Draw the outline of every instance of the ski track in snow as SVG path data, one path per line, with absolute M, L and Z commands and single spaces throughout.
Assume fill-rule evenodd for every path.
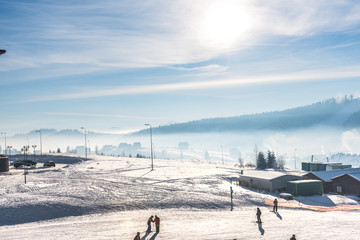
M 356 239 L 360 232 L 357 226 L 360 219 L 360 211 L 322 213 L 296 209 L 280 209 L 279 215 L 270 212 L 271 206 L 265 206 L 264 201 L 270 194 L 255 191 L 232 185 L 234 192 L 234 211 L 230 211 L 230 184 L 225 178 L 238 176 L 239 169 L 230 163 L 219 164 L 187 160 L 163 160 L 155 159 L 154 171 L 150 171 L 150 159 L 121 158 L 102 156 L 94 156 L 88 161 L 72 164 L 49 171 L 43 170 L 27 174 L 27 184 L 24 184 L 24 177 L 20 171 L 11 175 L 0 175 L 0 235 L 2 239 L 133 239 L 138 230 L 143 237 L 148 216 L 157 214 L 161 219 L 161 232 L 157 236 L 152 233 L 143 239 L 266 239 L 288 239 L 295 233 L 298 239 Z M 357 199 L 340 196 L 322 196 L 324 197 L 301 198 L 301 202 L 305 202 L 326 205 L 347 203 L 358 204 Z M 264 224 L 260 227 L 255 222 L 255 207 L 261 207 Z M 75 156 L 68 156 L 70 161 Z

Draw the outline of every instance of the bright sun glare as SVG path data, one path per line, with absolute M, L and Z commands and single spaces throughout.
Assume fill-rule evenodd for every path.
M 246 7 L 240 4 L 223 1 L 209 6 L 206 11 L 201 22 L 200 31 L 202 41 L 204 41 L 206 45 L 213 47 L 230 48 L 236 45 L 242 39 L 246 37 L 246 33 L 249 31 L 252 26 L 252 18 L 250 14 L 246 11 Z

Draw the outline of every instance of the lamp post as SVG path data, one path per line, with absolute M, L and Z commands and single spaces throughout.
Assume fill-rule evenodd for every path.
M 85 139 L 85 151 L 86 161 L 87 159 L 87 143 L 86 132 L 86 128 L 82 127 L 80 128 L 83 129 L 84 129 Z
M 37 146 L 38 145 L 32 145 L 32 146 L 34 149 L 34 162 L 35 160 L 35 150 Z
M 145 126 L 149 126 L 150 130 L 150 135 L 151 149 L 151 170 L 153 170 L 153 151 L 152 136 L 152 126 L 149 124 L 145 124 Z
M 40 151 L 42 157 L 42 139 L 41 130 L 37 130 L 34 132 L 39 132 L 40 134 Z
M 7 155 L 7 151 L 6 140 L 6 132 L 1 132 L 1 135 L 2 133 L 5 137 L 5 155 Z
M 295 147 L 294 152 L 294 160 L 295 170 L 296 168 L 296 153 L 297 149 Z
M 7 146 L 7 147 L 9 150 L 10 156 L 9 157 L 10 162 L 11 160 L 11 150 L 12 146 Z
M 29 146 L 22 146 L 24 147 L 20 150 L 24 152 L 24 160 L 27 160 L 27 151 L 29 150 Z

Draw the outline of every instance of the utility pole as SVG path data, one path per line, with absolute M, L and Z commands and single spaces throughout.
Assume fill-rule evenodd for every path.
M 149 126 L 150 130 L 150 135 L 151 149 L 151 170 L 153 170 L 153 151 L 152 136 L 152 126 L 150 124 L 146 124 L 144 125 Z
M 231 212 L 233 209 L 233 190 L 231 185 L 230 187 L 231 201 Z
M 38 145 L 32 145 L 32 146 L 34 149 L 34 163 L 35 161 L 35 157 L 36 153 L 35 155 L 35 150 L 37 146 Z
M 9 148 L 10 155 L 9 159 L 11 163 L 11 150 L 12 146 L 7 146 L 8 150 Z
M 85 139 L 85 151 L 86 161 L 87 159 L 87 142 L 86 133 L 86 129 L 83 127 L 80 128 L 83 129 L 84 129 Z
M 3 134 L 5 138 L 5 155 L 7 155 L 7 151 L 6 140 L 6 132 L 1 132 L 0 134 Z
M 26 182 L 26 176 L 28 173 L 27 168 L 26 170 L 26 166 L 22 166 L 24 167 L 24 182 L 26 185 L 27 180 Z
M 41 158 L 42 156 L 42 139 L 41 130 L 37 130 L 34 132 L 39 132 L 40 134 L 40 146 Z

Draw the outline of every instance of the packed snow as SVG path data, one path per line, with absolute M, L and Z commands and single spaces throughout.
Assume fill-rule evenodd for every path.
M 297 239 L 356 239 L 360 233 L 358 227 L 360 211 L 320 212 L 299 209 L 279 208 L 279 214 L 270 213 L 271 207 L 264 204 L 266 198 L 276 196 L 265 192 L 259 192 L 233 184 L 228 179 L 239 176 L 240 168 L 234 163 L 218 163 L 196 160 L 168 160 L 154 159 L 154 170 L 151 172 L 151 159 L 142 159 L 91 155 L 87 161 L 75 155 L 62 155 L 58 156 L 46 156 L 44 160 L 54 160 L 57 164 L 56 168 L 43 167 L 39 162 L 38 167 L 28 169 L 25 182 L 24 170 L 11 167 L 9 173 L 0 174 L 0 235 L 2 239 L 133 239 L 137 231 L 141 232 L 141 240 L 194 239 L 289 239 L 294 233 Z M 295 198 L 303 203 L 320 206 L 331 206 L 343 204 L 359 204 L 359 198 L 355 196 L 323 195 L 325 196 L 301 197 Z M 161 220 L 160 233 L 145 234 L 147 219 L 152 215 L 158 215 Z M 256 207 L 261 208 L 263 224 L 259 226 L 255 221 Z M 231 212 L 230 186 L 233 190 L 233 208 Z

